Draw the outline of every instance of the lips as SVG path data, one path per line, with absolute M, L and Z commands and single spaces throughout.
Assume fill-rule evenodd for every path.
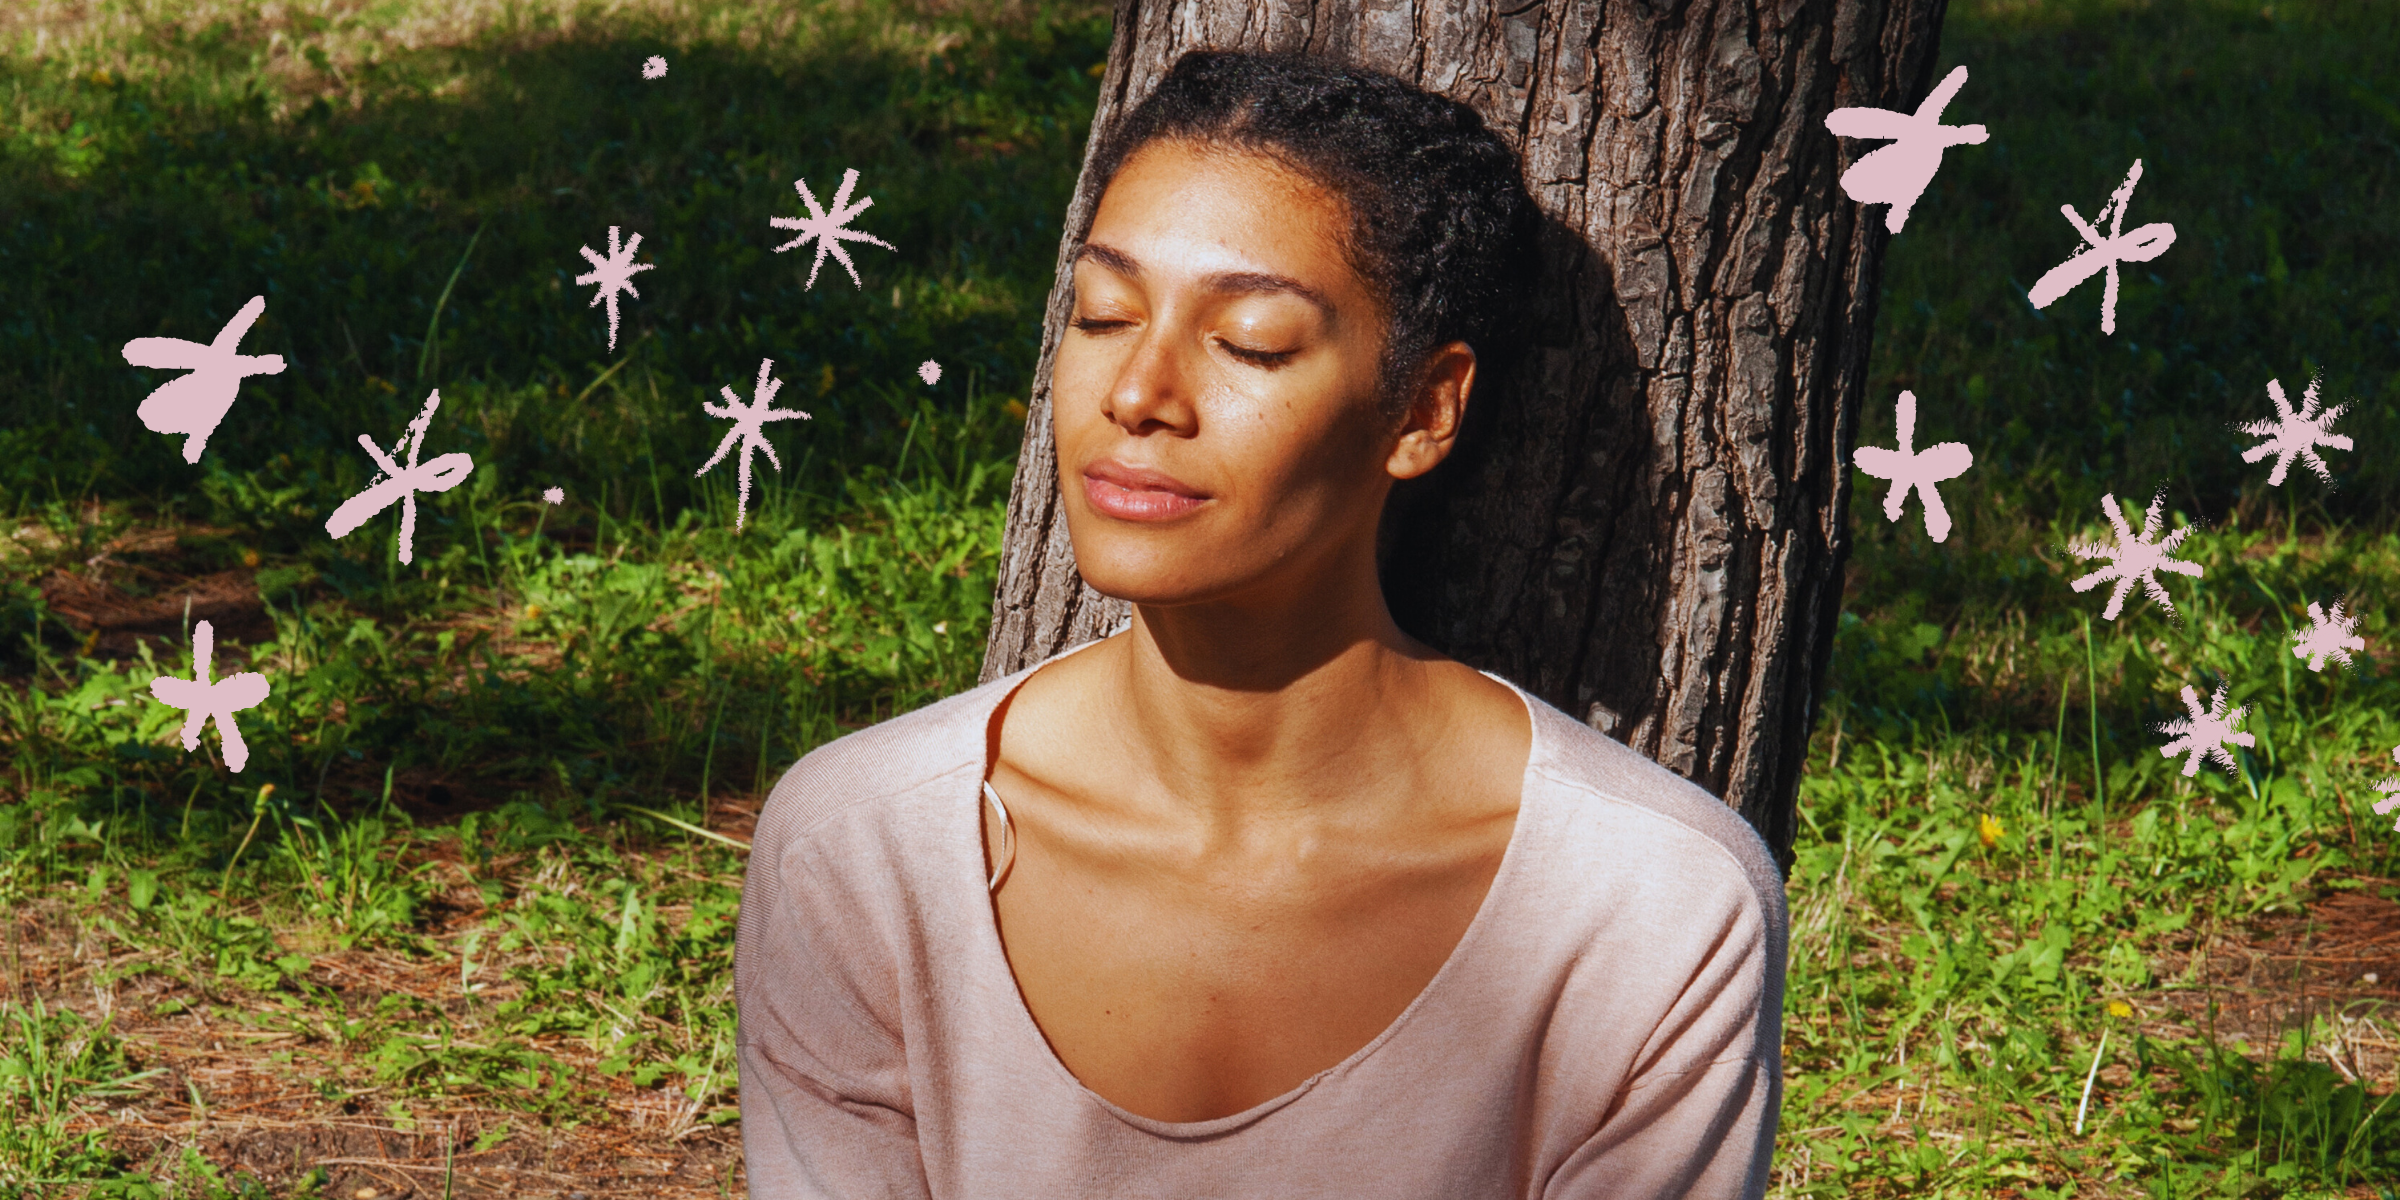
M 1196 510 L 1211 498 L 1205 493 L 1162 472 L 1105 459 L 1086 468 L 1082 475 L 1087 499 L 1096 510 L 1118 519 L 1148 522 L 1172 520 Z

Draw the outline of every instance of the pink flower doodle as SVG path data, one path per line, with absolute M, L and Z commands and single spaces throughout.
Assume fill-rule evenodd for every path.
M 2119 262 L 2145 262 L 2156 258 L 2172 245 L 2176 237 L 2173 225 L 2161 222 L 2144 225 L 2127 234 L 2121 230 L 2133 190 L 2142 175 L 2142 162 L 2137 158 L 2124 182 L 2090 224 L 2083 221 L 2071 204 L 2061 205 L 2061 211 L 2086 240 L 2067 260 L 2043 275 L 2027 295 L 2036 310 L 2047 306 L 2095 274 L 2106 273 L 2101 326 L 2103 334 L 2113 334 L 2115 309 L 2119 288 Z M 2094 227 L 2101 222 L 2109 222 L 2109 232 L 2105 237 Z
M 1913 448 L 1917 402 L 1912 391 L 1901 391 L 1897 406 L 1898 448 L 1858 447 L 1853 452 L 1854 465 L 1871 476 L 1892 482 L 1883 507 L 1888 521 L 1900 520 L 1906 496 L 1914 489 L 1924 502 L 1925 527 L 1933 542 L 1945 541 L 1953 523 L 1934 485 L 1958 476 L 1973 465 L 1972 451 L 1961 442 L 1945 442 L 1919 450 Z
M 1863 204 L 1887 203 L 1886 228 L 1895 234 L 1901 231 L 1913 207 L 1940 166 L 1946 147 L 1984 143 L 1988 136 L 1984 125 L 1947 126 L 1939 123 L 1942 111 L 1968 79 L 1968 67 L 1959 65 L 1934 89 L 1912 114 L 1862 107 L 1835 109 L 1824 118 L 1827 129 L 1841 137 L 1894 140 L 1893 144 L 1873 151 L 1858 159 L 1840 178 L 1842 188 L 1851 199 Z
M 258 672 L 242 672 L 214 682 L 210 679 L 213 644 L 213 624 L 206 618 L 196 623 L 193 633 L 194 679 L 160 676 L 149 685 L 155 698 L 169 706 L 188 711 L 181 732 L 182 745 L 188 752 L 198 748 L 201 728 L 211 716 L 216 717 L 226 764 L 237 774 L 245 768 L 248 754 L 233 717 L 235 711 L 258 706 L 271 692 L 267 678 Z
M 401 564 L 413 563 L 413 533 L 416 513 L 414 500 L 417 491 L 444 492 L 468 477 L 473 471 L 472 457 L 463 451 L 444 454 L 420 466 L 418 458 L 429 424 L 441 401 L 436 389 L 394 448 L 394 454 L 406 452 L 405 467 L 377 446 L 368 434 L 360 434 L 357 440 L 381 469 L 367 487 L 338 506 L 326 523 L 327 534 L 339 540 L 398 500 L 403 506 L 397 553 Z
M 252 297 L 222 329 L 211 343 L 204 344 L 176 338 L 146 337 L 129 340 L 120 351 L 130 365 L 192 372 L 155 389 L 136 410 L 145 427 L 155 432 L 189 434 L 182 453 L 187 463 L 197 463 L 209 438 L 234 401 L 243 377 L 280 374 L 286 363 L 279 355 L 245 356 L 236 352 L 239 341 L 266 310 L 266 298 L 261 295 Z

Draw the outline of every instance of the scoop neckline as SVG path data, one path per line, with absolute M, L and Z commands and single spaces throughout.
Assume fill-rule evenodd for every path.
M 979 949 L 995 962 L 1006 985 L 1007 1003 L 1019 1042 L 1027 1039 L 1047 1068 L 1073 1091 L 1123 1123 L 1156 1136 L 1183 1139 L 1207 1137 L 1244 1127 L 1299 1099 L 1329 1077 L 1353 1069 L 1394 1038 L 1444 987 L 1445 980 L 1464 971 L 1459 965 L 1487 934 L 1504 889 L 1520 873 L 1529 815 L 1547 739 L 1534 699 L 1514 682 L 1478 668 L 1478 672 L 1510 689 L 1525 707 L 1529 726 L 1529 744 L 1516 815 L 1501 861 L 1469 925 L 1437 971 L 1412 1000 L 1379 1034 L 1341 1061 L 1310 1076 L 1285 1092 L 1236 1113 L 1199 1122 L 1164 1121 L 1132 1112 L 1092 1090 L 1063 1063 L 1032 1016 L 998 930 L 996 895 L 985 888 L 981 865 L 985 849 L 981 787 L 992 771 L 991 721 L 1003 703 L 1035 673 L 1062 658 L 1107 640 L 1104 636 L 1072 647 L 1028 668 L 994 692 L 978 726 L 983 750 L 971 793 L 971 874 L 980 915 L 975 936 Z

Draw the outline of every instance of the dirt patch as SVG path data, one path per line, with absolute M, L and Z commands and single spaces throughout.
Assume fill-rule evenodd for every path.
M 200 620 L 210 620 L 217 647 L 227 647 L 229 643 L 256 644 L 272 639 L 276 633 L 250 569 L 237 569 L 181 579 L 154 572 L 144 595 L 137 595 L 108 580 L 56 569 L 40 579 L 39 588 L 49 609 L 90 640 L 89 653 L 116 659 L 137 655 L 143 638 L 153 639 L 152 652 L 172 655 L 169 639 L 180 639 Z
M 2242 925 L 2200 934 L 2188 949 L 2165 957 L 2155 965 L 2164 986 L 2158 999 L 2187 1030 L 2245 1043 L 2253 1053 L 2273 1053 L 2295 1030 L 2306 1035 L 2310 1057 L 2378 1090 L 2388 1090 L 2400 1064 L 2400 901 L 2400 881 L 2369 878 L 2358 887 L 2329 891 L 2299 912 L 2270 913 Z

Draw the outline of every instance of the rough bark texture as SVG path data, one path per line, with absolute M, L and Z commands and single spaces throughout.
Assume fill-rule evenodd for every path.
M 1184 49 L 1307 50 L 1385 71 L 1471 105 L 1523 156 L 1528 187 L 1547 215 L 1540 326 L 1520 371 L 1478 382 L 1479 439 L 1398 523 L 1384 573 L 1402 626 L 1459 659 L 1506 676 L 1736 805 L 1789 866 L 1796 794 L 1835 625 L 1847 552 L 1848 469 L 1886 239 L 1881 206 L 1865 210 L 1838 191 L 1848 155 L 1822 121 L 1837 106 L 1911 109 L 1931 89 L 1944 0 L 1537 0 L 1499 5 L 1479 0 L 1121 0 L 1094 131 L 1141 98 Z M 1069 209 L 1010 511 L 984 676 L 994 678 L 1116 628 L 1127 609 L 1081 583 L 1060 509 L 1049 420 L 1051 364 L 1070 303 L 1067 261 L 1097 206 L 1088 166 Z

